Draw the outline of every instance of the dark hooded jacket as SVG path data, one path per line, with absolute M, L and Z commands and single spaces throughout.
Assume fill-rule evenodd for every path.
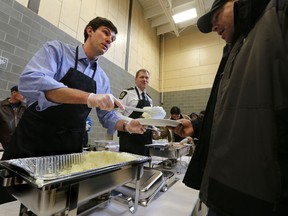
M 234 13 L 235 31 L 232 44 L 225 47 L 224 54 L 218 69 L 206 110 L 199 141 L 183 181 L 186 185 L 195 189 L 200 189 L 200 200 L 220 215 L 246 216 L 281 215 L 288 212 L 288 89 L 288 0 L 240 0 L 234 4 Z

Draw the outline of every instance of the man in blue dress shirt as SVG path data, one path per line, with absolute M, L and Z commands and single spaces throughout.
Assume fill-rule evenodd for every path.
M 98 57 L 105 53 L 116 39 L 117 29 L 112 22 L 104 18 L 97 17 L 91 20 L 85 28 L 84 35 L 84 44 L 77 46 L 77 47 L 57 41 L 52 41 L 45 43 L 41 49 L 35 54 L 25 68 L 20 77 L 19 88 L 20 92 L 26 97 L 28 108 L 22 117 L 7 149 L 5 149 L 2 160 L 17 158 L 51 155 L 74 153 L 82 151 L 83 138 L 85 130 L 85 121 L 92 108 L 96 108 L 96 112 L 103 127 L 108 128 L 108 133 L 114 133 L 116 129 L 141 134 L 145 132 L 145 128 L 137 121 L 133 120 L 128 122 L 119 118 L 112 109 L 114 108 L 114 104 L 123 109 L 122 105 L 111 93 L 109 79 L 98 63 Z

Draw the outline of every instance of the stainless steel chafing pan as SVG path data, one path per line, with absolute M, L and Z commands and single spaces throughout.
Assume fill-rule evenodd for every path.
M 72 164 L 81 163 L 83 156 L 86 152 L 82 153 L 42 157 L 28 158 L 9 160 L 0 162 L 0 166 L 2 170 L 0 173 L 3 179 L 4 185 L 12 195 L 16 198 L 28 209 L 37 215 L 53 215 L 61 213 L 67 215 L 76 215 L 78 206 L 98 196 L 114 189 L 133 180 L 138 182 L 143 173 L 143 167 L 144 163 L 150 161 L 150 157 L 135 155 L 135 160 L 127 162 L 114 164 L 103 167 L 80 172 L 72 173 L 68 175 L 59 175 L 60 171 L 64 168 Z M 135 202 L 133 207 L 130 211 L 135 212 L 137 209 L 137 202 L 139 199 L 139 192 L 135 196 Z M 122 153 L 113 152 L 117 155 Z
M 152 156 L 157 156 L 172 159 L 176 159 L 186 155 L 189 154 L 189 153 L 191 146 L 192 145 L 186 144 L 181 145 L 177 143 L 165 143 L 163 144 L 149 144 L 145 146 L 149 148 L 149 155 Z

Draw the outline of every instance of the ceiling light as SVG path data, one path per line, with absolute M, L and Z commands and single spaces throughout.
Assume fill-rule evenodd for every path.
M 197 13 L 195 8 L 193 8 L 188 10 L 175 14 L 174 16 L 173 14 L 173 19 L 175 23 L 179 23 L 187 20 L 192 19 L 196 17 L 197 17 Z

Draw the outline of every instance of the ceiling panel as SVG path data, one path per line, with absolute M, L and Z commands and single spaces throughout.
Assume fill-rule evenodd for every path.
M 175 24 L 173 20 L 172 15 L 177 12 L 186 10 L 192 8 L 190 7 L 195 7 L 197 12 L 198 16 L 199 17 L 205 13 L 205 12 L 209 11 L 214 0 L 138 0 L 143 9 L 145 19 L 149 20 L 150 24 L 152 28 L 156 28 L 157 35 L 160 35 L 168 33 L 172 33 L 176 35 L 176 36 L 180 36 L 181 31 L 188 27 L 192 25 L 196 25 L 198 17 L 197 18 L 177 24 Z

